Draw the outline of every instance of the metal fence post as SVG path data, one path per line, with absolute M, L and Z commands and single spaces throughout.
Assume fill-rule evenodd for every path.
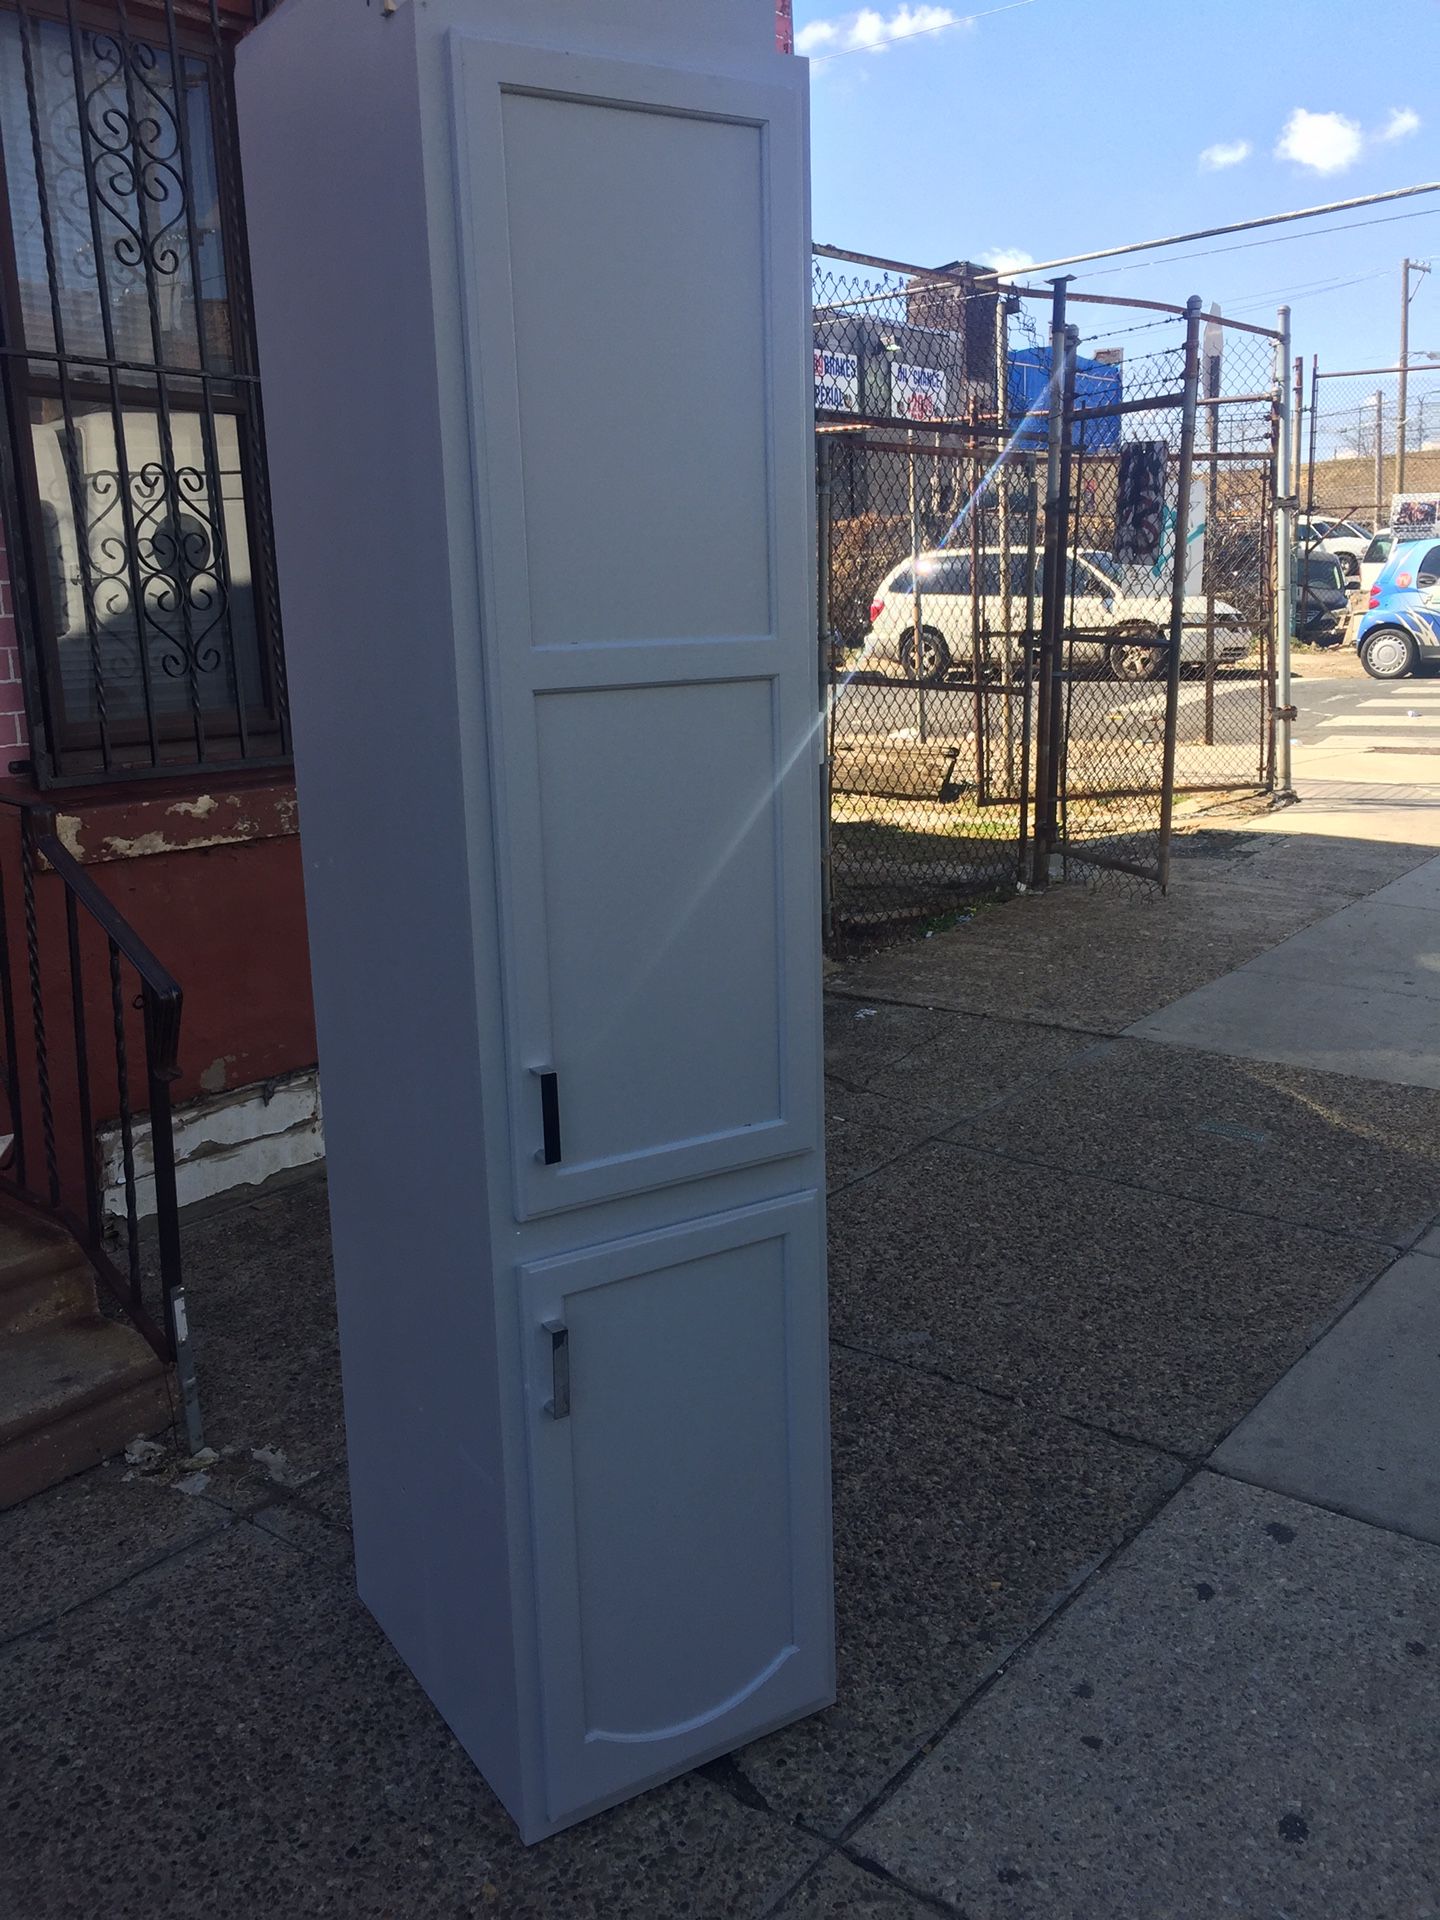
M 827 946 L 833 938 L 833 917 L 831 827 L 832 796 L 831 755 L 833 662 L 830 621 L 831 527 L 832 506 L 831 443 L 829 435 L 819 434 L 816 447 L 818 692 L 822 932 Z
M 161 1017 L 148 987 L 143 993 L 152 1157 L 160 1272 L 164 1307 L 164 1328 L 176 1370 L 187 1448 L 192 1457 L 204 1444 L 194 1360 L 190 1340 L 182 1273 L 171 1100 L 170 1073 L 155 1064 L 159 1052 L 155 1038 Z
M 1279 408 L 1275 526 L 1275 626 L 1273 653 L 1276 670 L 1276 771 L 1274 804 L 1287 804 L 1293 800 L 1292 759 L 1291 653 L 1294 618 L 1294 513 L 1298 474 L 1292 471 L 1292 454 L 1299 444 L 1299 424 L 1296 420 L 1292 444 L 1291 399 L 1287 376 L 1291 338 L 1290 309 L 1282 306 L 1278 312 L 1277 379 Z M 1309 486 L 1313 494 L 1314 468 L 1314 427 L 1316 394 L 1312 393 Z M 1303 395 L 1303 365 L 1296 361 L 1296 392 Z
M 1378 390 L 1374 396 L 1375 414 L 1375 465 L 1374 488 L 1374 524 L 1376 528 L 1383 524 L 1384 464 L 1385 459 L 1383 429 L 1384 395 L 1383 390 Z
M 915 461 L 916 434 L 913 428 L 907 431 L 907 450 L 908 504 L 911 544 L 912 623 L 912 662 L 917 694 L 918 739 L 923 743 L 928 739 L 928 721 L 923 652 L 923 611 L 920 562 L 921 550 L 920 514 Z
M 1070 350 L 1066 313 L 1067 275 L 1054 279 L 1050 340 L 1046 486 L 1039 668 L 1036 725 L 1036 766 L 1031 884 L 1040 889 L 1048 884 L 1057 828 L 1059 766 L 1055 739 L 1058 723 L 1059 680 L 1063 633 L 1069 503 L 1065 486 L 1065 389 Z
M 1204 344 L 1204 360 L 1208 454 L 1204 545 L 1206 557 L 1203 575 L 1205 601 L 1204 744 L 1211 747 L 1215 742 L 1215 571 L 1215 555 L 1218 542 L 1220 403 L 1222 376 L 1223 329 L 1218 325 L 1218 309 L 1212 306 L 1213 330 L 1207 326 Z
M 1162 891 L 1168 886 L 1170 836 L 1173 811 L 1178 708 L 1184 626 L 1190 500 L 1200 373 L 1201 297 L 1192 295 L 1187 304 L 1180 446 L 1178 460 L 1176 513 L 1174 530 L 1163 755 L 1160 806 L 1158 872 Z
M 1032 450 L 1022 455 L 1025 481 L 1026 525 L 1025 623 L 1021 664 L 1021 729 L 1019 771 L 1019 802 L 1016 874 L 1022 881 L 1026 873 L 1029 847 L 1031 788 L 1030 780 L 1033 702 L 1033 680 L 1036 637 L 1035 604 L 1038 497 L 1036 482 L 1036 456 Z
M 1312 373 L 1310 393 L 1309 429 L 1304 517 L 1308 528 L 1313 519 L 1317 452 L 1317 433 L 1320 372 L 1317 355 L 1312 357 Z M 1299 630 L 1304 631 L 1308 607 L 1309 571 L 1307 566 L 1303 574 L 1299 607 Z M 1293 555 L 1295 525 L 1291 522 L 1291 552 Z M 1286 635 L 1288 653 L 1291 632 L 1287 628 Z M 1297 473 L 1295 491 L 1298 499 L 1299 486 Z M 1293 563 L 1292 559 L 1292 598 L 1293 602 Z M 1288 699 L 1282 704 L 1289 705 Z
M 1002 638 L 1002 715 L 1007 791 L 1013 791 L 1016 781 L 1013 694 L 1014 669 L 1013 586 L 1011 575 L 1010 496 L 1011 474 L 1008 453 L 1008 322 L 1005 293 L 997 291 L 995 302 L 996 443 L 999 450 L 996 466 Z

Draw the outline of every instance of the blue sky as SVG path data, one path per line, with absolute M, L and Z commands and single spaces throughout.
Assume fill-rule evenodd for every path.
M 1390 0 L 1372 12 L 1332 0 L 1032 0 L 990 13 L 1002 0 L 970 0 L 980 18 L 918 0 L 877 0 L 863 9 L 795 0 L 797 46 L 812 53 L 814 233 L 818 240 L 925 264 L 1017 254 L 1040 260 L 1440 178 L 1440 0 Z M 1193 292 L 1242 317 L 1269 324 L 1282 299 L 1292 304 L 1296 349 L 1330 367 L 1392 365 L 1397 348 L 1400 258 L 1435 256 L 1436 272 L 1421 282 L 1412 306 L 1412 349 L 1440 349 L 1440 195 L 1313 222 L 1319 228 L 1407 213 L 1409 217 L 1316 235 L 1302 226 L 1135 257 L 1123 273 L 1078 270 L 1077 288 L 1183 302 Z M 1288 233 L 1307 236 L 1185 259 L 1179 256 Z M 928 33 L 913 31 L 949 14 L 961 23 Z M 910 34 L 877 51 L 870 44 L 900 31 Z

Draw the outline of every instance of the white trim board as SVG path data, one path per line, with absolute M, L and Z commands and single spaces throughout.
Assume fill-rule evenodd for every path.
M 310 1164 L 325 1156 L 317 1069 L 313 1068 L 183 1104 L 174 1113 L 177 1195 L 182 1206 L 245 1186 L 257 1186 L 277 1173 Z M 125 1217 L 122 1133 L 117 1119 L 96 1130 L 104 1214 L 113 1220 Z M 133 1130 L 138 1212 L 143 1219 L 156 1212 L 149 1116 L 140 1116 Z

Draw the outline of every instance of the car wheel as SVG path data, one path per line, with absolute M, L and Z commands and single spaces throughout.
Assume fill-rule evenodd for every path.
M 1361 664 L 1367 674 L 1378 680 L 1398 680 L 1413 672 L 1416 660 L 1416 647 L 1413 637 L 1401 628 L 1387 626 L 1376 629 L 1366 636 L 1359 649 Z
M 943 638 L 934 628 L 922 627 L 920 634 L 920 654 L 918 680 L 925 685 L 939 685 L 951 667 L 951 656 Z M 901 641 L 900 660 L 905 676 L 912 681 L 917 680 L 914 631 Z
M 1159 679 L 1165 669 L 1166 648 L 1151 638 L 1132 636 L 1112 641 L 1107 647 L 1106 658 L 1111 676 L 1117 680 L 1135 682 Z

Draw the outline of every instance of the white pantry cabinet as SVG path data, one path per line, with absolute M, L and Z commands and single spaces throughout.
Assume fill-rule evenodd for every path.
M 833 1696 L 820 1095 L 816 670 L 813 614 L 805 66 L 773 52 L 773 0 L 406 0 L 391 12 L 355 0 L 290 0 L 239 47 L 237 83 L 319 1027 L 358 1575 L 363 1597 L 530 1840 L 823 1705 Z

